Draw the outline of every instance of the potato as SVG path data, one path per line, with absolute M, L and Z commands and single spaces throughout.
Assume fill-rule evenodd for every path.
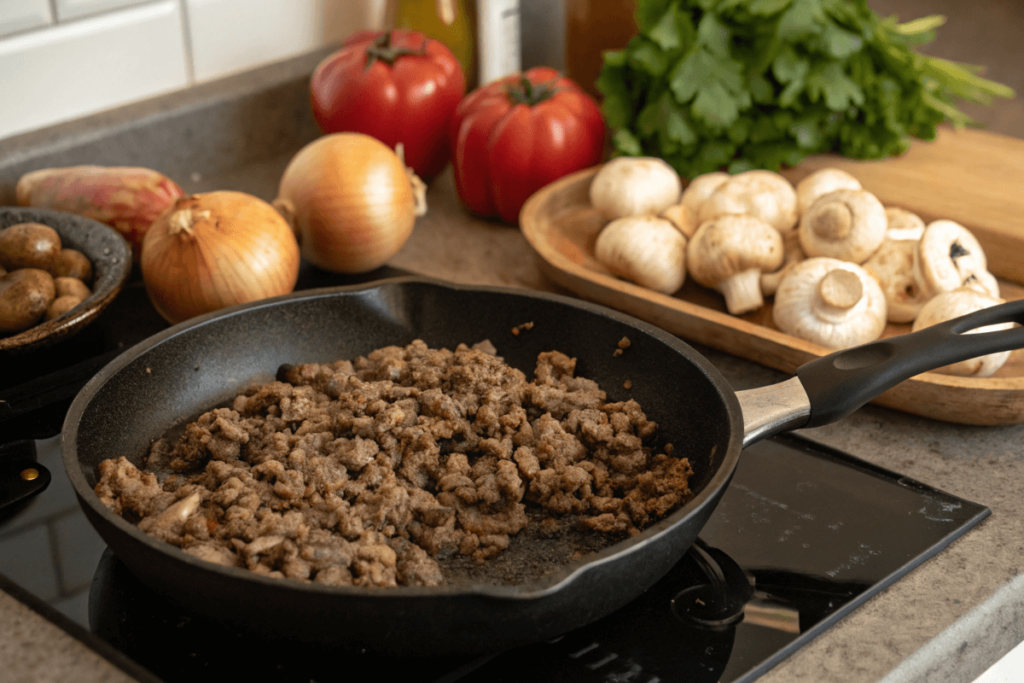
M 54 280 L 55 289 L 57 298 L 68 296 L 73 296 L 82 301 L 91 295 L 91 290 L 79 279 L 72 277 L 55 277 Z
M 50 270 L 52 276 L 56 278 L 61 277 L 74 277 L 87 284 L 92 280 L 92 265 L 88 258 L 78 250 L 65 248 L 61 250 Z
M 0 265 L 9 271 L 25 268 L 39 269 L 49 271 L 61 253 L 61 241 L 58 233 L 48 226 L 37 223 L 21 223 L 0 230 Z
M 32 268 L 23 268 L 8 273 L 0 278 L 0 333 L 19 332 L 33 326 L 42 319 L 48 308 L 55 298 L 55 287 L 52 277 L 44 270 Z
M 46 312 L 44 320 L 49 321 L 57 318 L 81 303 L 83 299 L 75 296 L 67 295 L 59 296 L 51 303 Z

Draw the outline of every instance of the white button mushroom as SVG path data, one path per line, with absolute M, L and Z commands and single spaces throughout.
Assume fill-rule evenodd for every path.
M 719 186 L 701 205 L 699 215 L 700 223 L 723 215 L 740 214 L 753 215 L 783 233 L 793 229 L 797 221 L 797 208 L 796 193 L 792 185 L 782 176 L 776 173 L 764 170 L 751 170 L 733 176 Z
M 769 296 L 775 294 L 782 279 L 791 267 L 805 259 L 806 255 L 800 245 L 797 231 L 790 231 L 784 235 L 784 256 L 782 265 L 776 271 L 762 273 L 760 280 L 762 295 Z
M 831 349 L 844 349 L 878 339 L 884 330 L 886 322 L 886 303 L 884 294 L 875 279 L 857 264 L 825 257 L 814 257 L 805 260 L 793 266 L 782 280 L 776 293 L 773 311 L 773 319 L 777 327 L 784 332 Z
M 969 313 L 1003 303 L 1002 299 L 968 288 L 961 288 L 954 290 L 940 293 L 924 305 L 913 325 L 913 332 Z M 966 360 L 946 366 L 935 371 L 940 373 L 960 376 L 989 377 L 1004 365 L 1010 354 L 1006 351 Z M 1012 328 L 1013 323 L 1002 323 L 971 330 L 967 333 L 980 333 Z
M 622 217 L 609 223 L 599 234 L 595 243 L 595 255 L 598 261 L 604 265 L 614 274 L 661 293 L 672 294 L 682 286 L 686 277 L 685 254 L 687 239 L 668 220 L 650 216 Z
M 987 259 L 979 242 L 967 228 L 951 220 L 938 220 L 928 224 L 917 246 L 914 257 L 914 275 L 930 296 L 967 286 L 978 288 L 994 297 L 999 297 L 999 287 L 997 281 L 987 270 Z
M 860 264 L 867 260 L 882 243 L 885 238 L 887 223 L 884 208 L 875 196 L 863 190 L 837 190 L 820 196 L 802 217 L 798 228 L 801 246 L 809 257 L 830 257 Z
M 688 238 L 691 238 L 698 226 L 697 215 L 691 208 L 684 203 L 680 202 L 665 209 L 658 215 L 668 220 L 681 232 Z
M 613 220 L 621 217 L 651 214 L 656 214 L 679 201 L 682 189 L 681 179 L 674 169 L 664 160 L 651 157 L 618 157 L 605 164 L 594 177 L 589 188 L 589 197 L 592 204 L 606 220 Z
M 858 190 L 862 189 L 861 183 L 853 176 L 847 172 L 837 168 L 823 168 L 809 175 L 796 184 L 798 211 L 801 216 L 805 214 L 816 200 L 823 195 L 833 191 L 843 189 Z
M 728 173 L 720 172 L 713 172 L 696 176 L 686 186 L 678 203 L 672 205 L 661 212 L 661 216 L 671 221 L 687 238 L 691 238 L 699 225 L 699 214 L 701 204 L 719 187 L 731 177 Z
M 732 177 L 726 172 L 713 172 L 696 176 L 685 186 L 680 202 L 688 207 L 699 215 L 700 208 L 704 201 L 709 197 L 723 184 Z
M 694 235 L 687 251 L 687 268 L 692 278 L 700 284 L 716 289 L 723 294 L 729 314 L 740 315 L 758 309 L 764 304 L 760 286 L 760 273 L 776 270 L 783 261 L 783 240 L 779 232 L 766 222 L 749 215 L 725 215 L 701 224 Z
M 913 322 L 924 303 L 931 297 L 926 288 L 914 275 L 914 253 L 926 227 L 924 221 L 914 213 L 897 207 L 885 207 L 888 226 L 883 244 L 862 266 L 878 279 L 886 296 L 888 308 L 888 321 L 895 323 Z
M 887 220 L 887 239 L 908 240 L 918 241 L 923 235 L 926 226 L 924 222 L 917 214 L 898 207 L 886 207 L 885 211 Z

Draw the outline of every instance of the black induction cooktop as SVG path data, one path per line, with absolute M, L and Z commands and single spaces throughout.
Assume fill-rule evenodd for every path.
M 580 681 L 584 683 L 749 682 L 758 677 L 981 521 L 990 510 L 800 437 L 779 436 L 745 449 L 732 483 L 697 543 L 669 574 L 630 605 L 594 623 L 556 639 L 477 658 L 382 659 L 339 645 L 319 648 L 277 640 L 268 643 L 180 610 L 145 588 L 108 549 L 97 569 L 90 597 L 90 626 L 96 635 L 167 682 L 193 680 L 198 676 L 229 676 L 236 679 L 318 682 L 364 679 L 391 673 L 405 680 L 478 683 L 537 681 Z

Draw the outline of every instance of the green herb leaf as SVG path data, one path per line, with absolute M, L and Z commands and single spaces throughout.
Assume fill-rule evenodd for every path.
M 671 5 L 665 12 L 655 25 L 646 33 L 648 37 L 664 50 L 670 50 L 681 46 L 681 39 L 679 30 L 676 19 L 676 5 Z
M 640 142 L 632 133 L 624 129 L 620 129 L 613 134 L 613 142 L 615 149 L 624 154 L 632 156 L 643 156 L 643 151 Z
M 750 3 L 749 10 L 751 14 L 762 16 L 770 16 L 778 13 L 785 9 L 791 4 L 793 0 L 754 0 Z

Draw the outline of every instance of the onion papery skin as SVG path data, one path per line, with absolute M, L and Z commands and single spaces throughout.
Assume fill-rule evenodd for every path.
M 416 200 L 405 166 L 395 153 L 375 138 L 357 133 L 338 133 L 318 138 L 297 153 L 283 174 L 276 206 L 284 206 L 298 237 L 303 257 L 318 268 L 340 274 L 354 274 L 368 272 L 384 264 L 401 249 L 411 234 L 416 219 Z
M 229 191 L 218 191 L 184 197 L 153 223 L 145 237 L 140 265 L 148 296 L 159 314 L 173 324 L 221 308 L 293 292 L 298 277 L 300 258 L 299 248 L 290 226 L 270 204 L 245 193 Z M 191 212 L 191 230 L 177 232 L 175 224 L 184 214 L 178 212 Z

